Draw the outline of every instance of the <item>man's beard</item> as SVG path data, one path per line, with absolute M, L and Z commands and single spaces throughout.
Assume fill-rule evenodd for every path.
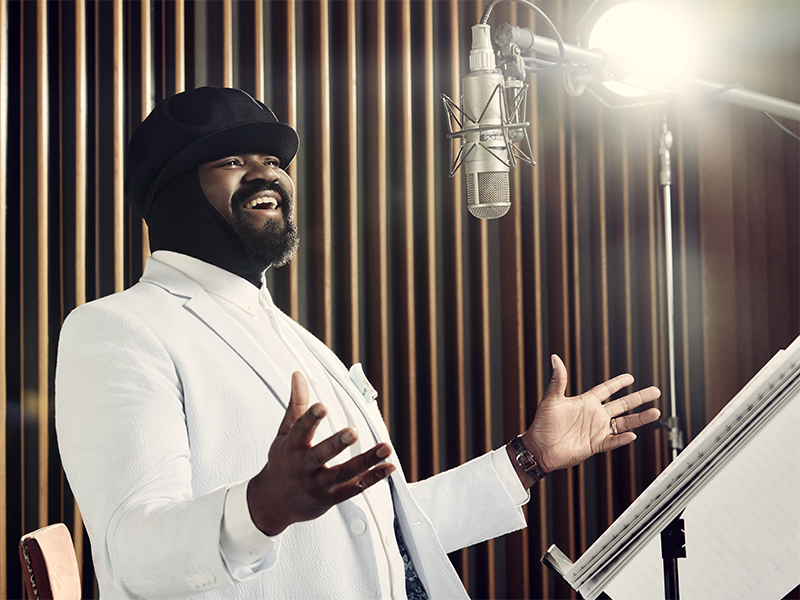
M 232 220 L 231 225 L 252 256 L 254 260 L 269 267 L 280 267 L 289 262 L 298 247 L 299 238 L 296 224 L 293 217 L 293 200 L 282 186 L 277 182 L 271 182 L 242 187 L 234 193 L 231 200 Z M 267 219 L 261 228 L 256 225 L 244 215 L 244 210 L 254 210 L 243 208 L 244 202 L 255 194 L 263 191 L 276 191 L 281 197 L 280 207 L 283 219 Z

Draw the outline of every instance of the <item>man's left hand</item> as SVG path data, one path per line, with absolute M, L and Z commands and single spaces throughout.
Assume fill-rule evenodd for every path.
M 550 384 L 536 412 L 534 421 L 522 437 L 522 441 L 538 462 L 541 469 L 545 473 L 579 464 L 594 454 L 615 449 L 630 443 L 637 437 L 633 430 L 658 419 L 661 412 L 655 407 L 636 413 L 630 412 L 643 404 L 656 400 L 660 395 L 658 388 L 652 387 L 609 401 L 612 395 L 633 383 L 634 379 L 630 374 L 620 375 L 596 386 L 579 396 L 565 397 L 567 382 L 567 371 L 565 365 L 557 355 L 553 355 L 552 360 L 554 368 Z M 524 486 L 529 487 L 534 482 L 513 460 Z

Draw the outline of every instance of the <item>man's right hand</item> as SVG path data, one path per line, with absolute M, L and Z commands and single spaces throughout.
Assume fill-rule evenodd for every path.
M 337 466 L 329 467 L 325 464 L 357 440 L 357 431 L 348 427 L 312 447 L 312 440 L 318 425 L 327 413 L 326 407 L 319 403 L 309 407 L 309 394 L 306 380 L 300 372 L 294 372 L 292 378 L 290 401 L 276 438 L 270 448 L 267 465 L 248 484 L 247 499 L 251 517 L 255 525 L 266 535 L 278 535 L 293 523 L 315 519 L 335 505 L 356 495 L 385 478 L 395 470 L 395 466 L 384 461 L 393 451 L 387 443 L 380 443 L 369 450 Z

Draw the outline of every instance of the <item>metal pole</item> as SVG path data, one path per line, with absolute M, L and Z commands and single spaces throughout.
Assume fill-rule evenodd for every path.
M 660 181 L 663 197 L 664 240 L 667 306 L 667 324 L 670 409 L 666 424 L 669 430 L 669 439 L 672 461 L 676 458 L 683 446 L 682 434 L 678 426 L 676 391 L 675 358 L 674 282 L 673 250 L 672 239 L 671 184 L 671 171 L 670 152 L 673 141 L 672 134 L 668 128 L 667 119 L 663 117 L 659 144 L 660 164 Z
M 675 360 L 674 286 L 671 198 L 671 171 L 670 152 L 673 140 L 672 135 L 668 128 L 667 119 L 663 117 L 659 142 L 660 166 L 660 182 L 663 194 L 663 202 L 665 265 L 667 306 L 667 324 L 669 379 L 669 415 L 666 421 L 666 426 L 669 431 L 669 441 L 672 461 L 676 459 L 678 454 L 683 447 L 683 440 L 678 423 L 676 393 Z M 677 517 L 661 533 L 663 567 L 664 566 L 665 600 L 679 600 L 678 558 L 686 556 L 684 526 L 683 520 Z

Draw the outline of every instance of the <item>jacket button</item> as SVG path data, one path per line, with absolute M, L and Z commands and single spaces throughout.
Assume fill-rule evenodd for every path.
M 366 529 L 366 525 L 364 521 L 360 519 L 356 519 L 351 522 L 350 529 L 355 535 L 359 535 L 363 533 Z
M 191 588 L 195 589 L 207 586 L 216 582 L 216 578 L 214 574 L 209 571 L 205 571 L 207 572 L 197 574 L 193 576 L 187 577 L 187 583 Z

